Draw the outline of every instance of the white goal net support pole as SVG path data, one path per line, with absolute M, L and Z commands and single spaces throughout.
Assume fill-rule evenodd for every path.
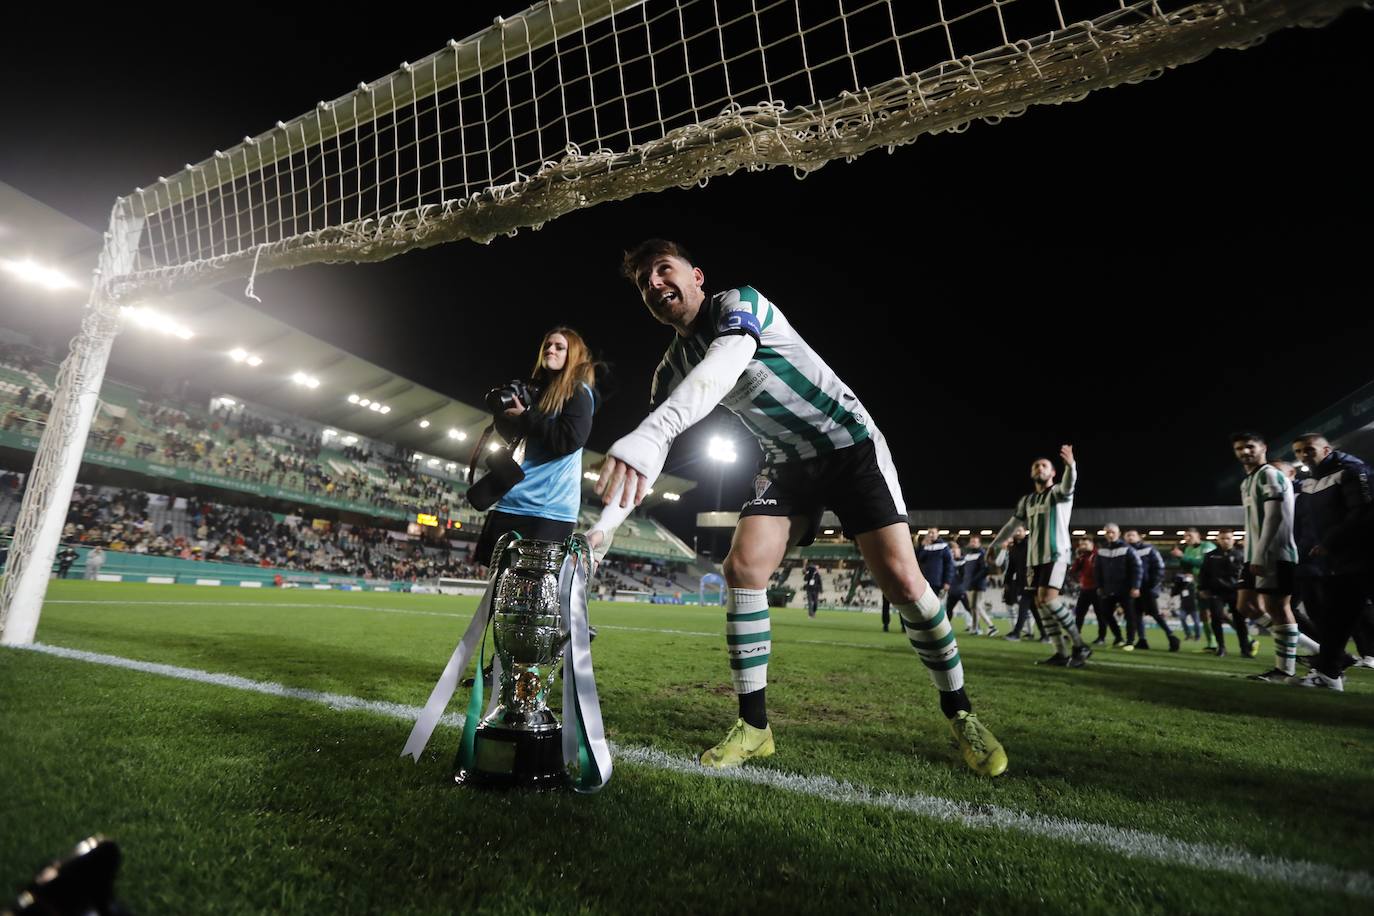
M 73 340 L 58 373 L 52 407 L 29 474 L 0 589 L 0 645 L 29 644 L 33 640 L 91 423 L 98 408 L 98 396 L 119 321 L 118 304 L 107 295 L 102 279 L 130 268 L 133 252 L 123 244 L 138 235 L 128 227 L 120 225 L 118 215 L 111 220 L 114 231 L 108 234 L 78 335 Z
M 1367 0 L 788 0 L 547 0 L 275 127 L 117 200 L 100 272 L 83 329 L 61 371 L 51 424 L 41 442 L 0 598 L 0 641 L 25 642 L 31 638 L 112 338 L 117 307 L 152 296 L 248 275 L 275 269 L 312 263 L 372 261 L 461 238 L 485 242 L 598 203 L 700 182 L 737 171 L 789 167 L 800 177 L 832 161 L 911 143 L 921 136 L 1020 115 L 1033 105 L 1073 102 L 1098 89 L 1143 81 L 1222 48 L 1246 48 L 1283 27 L 1322 25 Z

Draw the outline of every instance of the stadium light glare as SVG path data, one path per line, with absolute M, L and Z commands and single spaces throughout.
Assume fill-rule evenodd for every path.
M 1076 529 L 1072 531 L 1072 536 L 1086 536 L 1087 532 L 1083 529 Z
M 981 536 L 989 536 L 995 533 L 990 529 L 983 529 L 979 531 Z
M 592 471 L 588 471 L 583 474 L 584 479 L 592 481 L 597 481 L 599 478 L 599 473 Z
M 228 352 L 230 353 L 228 354 L 233 361 L 238 362 L 245 362 L 249 354 L 242 348 L 236 348 Z
M 125 306 L 120 309 L 120 315 L 141 327 L 184 340 L 190 340 L 194 335 L 192 331 L 167 315 L 151 308 L 136 306 Z
M 662 494 L 664 499 L 670 501 L 679 501 L 681 498 L 680 494 L 672 492 L 666 492 Z
M 961 529 L 957 532 L 959 536 L 966 536 L 971 534 L 971 531 L 968 529 Z
M 1106 533 L 1105 529 L 1099 529 L 1096 533 L 1100 536 L 1104 536 Z
M 291 376 L 291 380 L 296 384 L 313 390 L 319 387 L 320 383 L 318 379 L 302 371 L 297 371 Z
M 368 407 L 372 403 L 369 398 L 361 398 L 356 402 L 359 406 L 364 407 Z
M 445 465 L 445 469 L 449 471 L 453 471 L 457 468 L 457 464 L 454 462 L 449 462 Z
M 464 441 L 467 437 L 465 432 L 450 427 L 447 434 L 449 438 L 460 441 Z
M 419 461 L 424 458 L 423 454 L 418 452 L 414 452 L 411 459 L 413 461 Z
M 722 437 L 712 436 L 708 444 L 708 458 L 715 461 L 726 463 L 732 463 L 737 460 L 737 456 L 733 442 Z
M 500 443 L 496 442 L 491 442 L 488 446 L 489 451 L 494 452 L 499 451 L 501 447 Z
M 832 528 L 828 528 L 823 531 L 823 535 L 834 535 L 836 530 Z
M 328 438 L 333 437 L 338 435 L 337 431 L 333 429 L 327 428 L 322 432 L 322 438 Z
M 1149 536 L 1156 536 L 1163 535 L 1165 532 L 1162 530 L 1150 530 L 1148 533 Z
M 1182 536 L 1182 535 L 1186 535 L 1187 531 L 1185 530 L 1178 530 L 1177 529 L 1176 534 Z
M 375 412 L 380 412 L 382 407 L 381 403 L 373 401 L 368 407 L 369 410 Z
M 430 467 L 436 467 L 440 464 L 439 459 L 435 458 L 428 459 L 427 465 Z
M 263 361 L 258 355 L 249 355 L 246 360 L 247 365 L 255 368 L 261 365 Z
M 26 258 L 21 261 L 4 259 L 0 261 L 0 267 L 21 281 L 42 287 L 53 292 L 78 288 L 78 284 L 68 276 L 57 269 L 44 266 Z
M 348 394 L 347 401 L 351 404 L 358 404 L 361 400 L 359 396 L 355 393 Z
M 390 412 L 392 408 L 388 405 L 383 405 L 380 410 L 381 414 L 386 414 Z
M 236 406 L 237 402 L 232 398 L 223 396 L 219 398 L 221 404 L 232 407 L 232 406 Z
M 346 445 L 354 445 L 358 440 L 356 436 L 350 435 L 342 438 L 342 443 Z
M 429 419 L 421 419 L 418 424 L 421 429 L 427 429 L 431 425 Z

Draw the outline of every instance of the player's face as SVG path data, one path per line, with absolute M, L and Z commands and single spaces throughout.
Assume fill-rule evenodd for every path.
M 1113 526 L 1108 526 L 1104 529 L 1105 535 L 1112 542 L 1119 540 L 1121 535 L 1119 527 L 1112 525 Z
M 1031 471 L 1030 475 L 1032 480 L 1037 483 L 1047 483 L 1053 479 L 1055 475 L 1055 471 L 1053 466 L 1047 459 L 1037 459 L 1031 466 Z
M 1185 533 L 1185 542 L 1187 546 L 1197 546 L 1203 538 L 1199 532 L 1190 530 Z
M 1239 440 L 1233 443 L 1233 452 L 1238 460 L 1247 470 L 1255 468 L 1264 463 L 1268 447 L 1264 443 L 1254 440 Z
M 1138 532 L 1132 531 L 1128 531 L 1125 536 L 1126 542 L 1132 545 L 1136 545 L 1140 543 L 1141 537 Z
M 931 528 L 927 529 L 923 536 L 923 543 L 928 544 L 933 544 L 937 539 L 938 541 L 939 533 L 938 528 Z
M 1301 440 L 1294 443 L 1294 450 L 1299 461 L 1310 468 L 1314 468 L 1329 456 L 1332 450 L 1329 444 L 1323 438 L 1313 440 Z
M 981 549 L 981 537 L 976 535 L 969 538 L 967 545 L 967 549 Z
M 543 351 L 543 363 L 545 368 L 551 372 L 557 372 L 562 370 L 566 364 L 568 344 L 566 337 L 560 333 L 553 333 L 545 340 Z
M 637 280 L 643 300 L 655 318 L 662 323 L 685 328 L 694 320 L 704 298 L 704 273 L 680 258 L 668 254 L 655 259 L 648 268 Z
M 1229 550 L 1234 546 L 1235 540 L 1232 532 L 1228 531 L 1221 531 L 1217 537 L 1217 544 L 1220 549 Z

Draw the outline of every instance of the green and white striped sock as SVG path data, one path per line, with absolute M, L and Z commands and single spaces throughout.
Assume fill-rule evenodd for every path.
M 1275 667 L 1291 676 L 1295 674 L 1295 668 L 1296 650 L 1299 632 L 1296 624 L 1277 625 L 1272 628 L 1275 650 Z
M 727 650 L 734 687 L 737 694 L 744 694 L 765 688 L 767 684 L 767 666 L 771 650 L 771 624 L 765 589 L 729 588 L 727 598 L 726 629 Z
M 911 604 L 895 604 L 904 625 L 909 641 L 928 670 L 935 686 L 941 691 L 953 691 L 961 689 L 964 683 L 962 664 L 953 629 L 943 608 L 933 589 L 927 588 L 919 600 Z
M 1056 654 L 1063 657 L 1068 655 L 1064 634 L 1060 622 L 1048 605 L 1037 604 L 1034 609 L 1037 616 L 1046 634 L 1054 645 Z
M 1073 613 L 1065 599 L 1058 597 L 1048 605 L 1048 610 L 1058 623 L 1063 633 L 1067 634 L 1075 648 L 1081 648 L 1084 644 L 1074 618 Z

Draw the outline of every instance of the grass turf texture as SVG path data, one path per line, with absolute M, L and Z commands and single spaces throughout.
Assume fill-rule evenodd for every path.
M 399 757 L 409 722 L 14 650 L 0 650 L 0 769 L 6 784 L 0 807 L 0 893 L 20 888 L 41 862 L 97 830 L 119 840 L 126 856 L 116 891 L 135 913 L 302 912 L 849 911 L 1345 912 L 1369 906 L 1365 899 L 1122 856 L 1096 848 L 620 762 L 608 789 L 596 796 L 489 794 L 455 788 L 447 782 L 459 732 L 441 726 L 419 766 Z M 752 767 L 833 777 L 877 790 L 993 805 L 1363 872 L 1374 853 L 1374 672 L 1353 672 L 1345 696 L 1243 681 L 1270 662 L 1185 653 L 1099 653 L 1085 672 L 1035 667 L 1047 647 L 962 636 L 961 646 L 975 708 L 1009 748 L 1011 771 L 993 783 L 968 774 L 952 749 L 928 678 L 902 635 L 882 632 L 875 616 L 775 609 L 769 699 L 779 754 Z M 43 643 L 413 706 L 422 705 L 477 601 L 469 598 L 70 582 L 53 584 L 37 637 Z M 609 735 L 616 743 L 688 756 L 717 741 L 734 718 L 720 609 L 594 603 L 597 678 Z

